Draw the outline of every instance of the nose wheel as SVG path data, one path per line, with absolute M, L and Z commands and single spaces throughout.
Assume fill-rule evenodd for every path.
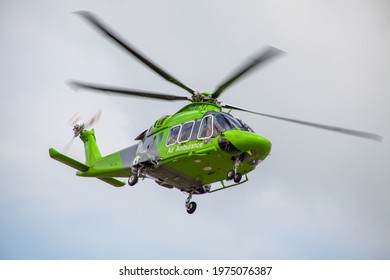
M 192 194 L 193 193 L 190 193 L 186 201 L 185 206 L 188 214 L 193 214 L 195 211 L 196 210 L 197 206 L 196 202 L 192 201 L 191 202 Z
M 227 173 L 227 180 L 229 181 L 233 179 L 234 179 L 235 173 L 235 172 L 233 169 L 231 170 Z
M 230 170 L 227 174 L 227 181 L 234 180 L 235 183 L 239 183 L 240 182 L 242 178 L 242 174 L 237 172 L 237 170 L 241 163 L 240 157 L 237 157 L 235 160 L 234 164 L 233 169 Z
M 235 183 L 239 183 L 240 182 L 242 178 L 242 174 L 240 173 L 236 173 L 233 179 Z
M 239 183 L 240 182 L 242 178 L 242 174 L 240 173 L 236 173 L 234 170 L 230 170 L 227 175 L 227 179 L 228 181 L 232 180 L 236 183 Z
M 237 170 L 241 163 L 241 157 L 236 157 L 234 160 L 234 164 L 233 169 L 229 170 L 228 175 L 227 173 L 226 180 L 231 181 L 229 180 L 233 180 L 235 183 L 239 183 L 240 182 L 242 178 L 242 174 L 237 172 Z

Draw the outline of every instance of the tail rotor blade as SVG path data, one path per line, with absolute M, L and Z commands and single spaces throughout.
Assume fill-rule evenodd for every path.
M 72 138 L 63 149 L 62 152 L 62 153 L 67 154 L 69 151 L 74 141 L 74 139 L 77 137 L 72 137 Z
M 79 122 L 81 119 L 80 113 L 78 112 L 68 121 L 68 125 L 72 125 L 72 126 Z
M 101 114 L 101 110 L 100 109 L 97 113 L 96 112 L 94 116 L 92 116 L 92 117 L 86 125 L 85 123 L 85 127 L 88 128 L 89 128 L 98 123 L 100 119 Z

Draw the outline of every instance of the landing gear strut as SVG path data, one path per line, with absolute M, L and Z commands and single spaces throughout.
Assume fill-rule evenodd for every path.
M 195 211 L 197 207 L 197 206 L 196 202 L 192 201 L 191 202 L 192 194 L 193 193 L 189 193 L 189 195 L 185 203 L 185 206 L 188 214 L 193 214 Z
M 228 172 L 227 175 L 227 179 L 228 181 L 233 179 L 235 183 L 239 183 L 240 182 L 242 178 L 242 174 L 237 172 L 237 170 L 241 163 L 241 161 L 240 157 L 236 157 L 235 160 L 234 164 L 233 169 Z

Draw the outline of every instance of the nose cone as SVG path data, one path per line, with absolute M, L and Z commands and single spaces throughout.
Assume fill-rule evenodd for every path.
M 270 141 L 266 138 L 261 136 L 254 133 L 243 131 L 236 130 L 225 132 L 223 136 L 219 140 L 219 145 L 221 149 L 228 153 L 235 154 L 247 152 L 257 159 L 263 160 L 268 156 L 271 150 L 272 145 Z

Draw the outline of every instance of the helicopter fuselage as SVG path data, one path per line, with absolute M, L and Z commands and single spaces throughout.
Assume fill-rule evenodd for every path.
M 227 113 L 223 113 L 219 107 L 213 104 L 201 103 L 193 103 L 186 106 L 174 115 L 161 118 L 145 133 L 138 149 L 137 154 L 133 161 L 133 167 L 141 169 L 143 173 L 155 179 L 158 184 L 171 188 L 177 188 L 183 191 L 199 194 L 209 192 L 211 183 L 225 180 L 229 171 L 236 165 L 236 173 L 245 174 L 255 169 L 258 164 L 268 156 L 272 145 L 269 140 L 256 134 L 245 124 Z
M 219 106 L 202 102 L 189 104 L 172 116 L 165 116 L 156 121 L 151 127 L 136 138 L 140 142 L 123 150 L 104 157 L 99 158 L 100 152 L 97 152 L 97 157 L 95 161 L 93 154 L 97 148 L 93 131 L 85 131 L 80 137 L 85 142 L 86 157 L 90 167 L 85 171 L 78 171 L 77 175 L 81 176 L 102 178 L 119 177 L 129 177 L 134 174 L 141 178 L 150 178 L 160 185 L 169 188 L 176 188 L 182 191 L 194 194 L 202 194 L 212 191 L 211 184 L 215 182 L 222 182 L 227 179 L 234 179 L 228 176 L 229 171 L 233 170 L 237 174 L 244 175 L 255 169 L 258 164 L 267 157 L 271 149 L 271 142 L 267 139 L 254 133 L 252 129 L 240 120 L 227 113 L 222 112 Z M 241 178 L 235 180 L 235 183 L 240 183 Z

